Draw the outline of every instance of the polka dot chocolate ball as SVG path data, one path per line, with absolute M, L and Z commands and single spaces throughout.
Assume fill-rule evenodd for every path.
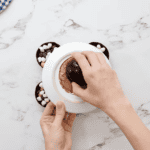
M 89 43 L 89 44 L 96 47 L 97 48 L 109 59 L 109 52 L 106 46 L 105 47 L 102 43 L 96 42 L 93 42 Z
M 38 49 L 36 55 L 38 64 L 43 68 L 45 63 L 46 63 L 47 60 L 49 55 L 59 47 L 60 45 L 54 42 L 49 42 L 42 44 Z
M 43 87 L 43 83 L 42 82 L 38 84 L 36 88 L 35 95 L 37 101 L 41 106 L 46 107 L 46 106 L 48 103 L 49 101 L 50 103 L 50 100 L 45 92 L 44 88 Z

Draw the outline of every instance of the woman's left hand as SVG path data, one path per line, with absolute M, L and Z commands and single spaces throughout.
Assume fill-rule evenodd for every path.
M 74 113 L 69 113 L 69 115 L 67 118 L 68 112 L 66 112 L 66 108 L 64 102 L 60 101 L 58 102 L 57 102 L 56 106 L 51 102 L 48 103 L 43 113 L 41 118 L 40 123 L 43 133 L 45 140 L 45 146 L 46 150 L 52 150 L 50 149 L 59 150 L 71 150 L 72 142 L 71 135 L 72 137 L 72 129 L 73 123 L 76 117 L 76 114 Z M 59 108 L 59 103 L 62 107 L 63 108 Z M 67 120 L 62 120 L 65 118 Z M 56 113 L 56 117 L 55 115 Z

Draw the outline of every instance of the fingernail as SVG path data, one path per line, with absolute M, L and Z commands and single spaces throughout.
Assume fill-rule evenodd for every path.
M 62 107 L 62 105 L 60 104 L 58 104 L 58 109 L 61 109 Z

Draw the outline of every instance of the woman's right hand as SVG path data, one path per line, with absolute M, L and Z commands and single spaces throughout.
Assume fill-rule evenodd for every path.
M 73 82 L 72 83 L 73 93 L 79 97 L 84 101 L 89 103 L 99 108 L 104 111 L 105 111 L 115 105 L 120 104 L 129 103 L 128 99 L 125 96 L 122 89 L 117 76 L 116 72 L 113 70 L 111 68 L 107 63 L 102 53 L 96 53 L 92 51 L 84 51 L 82 52 L 73 52 L 71 55 L 78 63 L 82 71 L 83 76 L 86 83 L 87 83 L 87 87 L 86 89 L 82 89 L 77 83 Z

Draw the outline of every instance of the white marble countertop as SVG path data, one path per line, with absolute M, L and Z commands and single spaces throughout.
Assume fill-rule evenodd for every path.
M 13 0 L 9 7 L 4 12 L 0 14 L 0 104 L 0 150 L 44 150 L 44 141 L 39 121 L 44 109 L 36 102 L 34 94 L 36 85 L 42 80 L 42 68 L 37 64 L 35 56 L 38 47 L 43 43 L 53 41 L 61 45 L 70 42 L 82 42 L 89 43 L 94 41 L 102 43 L 109 49 L 110 53 L 115 51 L 121 50 L 133 44 L 136 46 L 139 42 L 144 45 L 145 43 L 149 49 L 150 45 L 148 41 L 150 41 L 150 0 L 130 0 L 126 1 L 120 0 L 40 0 Z M 103 121 L 108 124 L 110 135 L 105 138 L 104 142 L 90 149 L 91 150 L 115 150 L 119 149 L 126 150 L 131 150 L 133 149 L 128 141 L 118 127 L 104 112 L 99 118 Z M 150 127 L 150 99 L 149 102 L 144 103 L 144 102 L 137 107 L 136 111 L 147 127 Z M 120 146 L 116 143 L 121 143 L 121 146 Z

